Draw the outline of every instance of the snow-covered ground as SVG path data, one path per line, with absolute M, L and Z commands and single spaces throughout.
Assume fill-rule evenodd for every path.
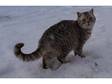
M 0 7 L 0 77 L 37 77 L 42 78 L 49 77 L 53 78 L 58 77 L 78 77 L 82 78 L 89 77 L 112 77 L 112 7 Z M 71 19 L 76 19 L 77 17 L 76 12 L 79 11 L 84 11 L 92 9 L 90 8 L 94 8 L 95 15 L 97 20 L 95 25 L 93 31 L 92 37 L 89 39 L 84 48 L 84 52 L 86 56 L 86 58 L 82 59 L 79 57 L 75 57 L 72 53 L 68 56 L 71 61 L 70 63 L 64 64 L 57 70 L 55 71 L 49 70 L 51 69 L 46 70 L 42 69 L 42 58 L 38 60 L 31 62 L 24 62 L 17 59 L 13 53 L 13 49 L 15 44 L 19 42 L 21 42 L 25 43 L 25 45 L 22 49 L 23 52 L 28 53 L 32 52 L 33 51 L 37 48 L 38 42 L 40 38 L 44 31 L 52 25 L 60 21 L 60 20 Z

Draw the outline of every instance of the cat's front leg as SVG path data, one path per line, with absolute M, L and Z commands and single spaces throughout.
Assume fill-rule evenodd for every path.
M 83 49 L 84 45 L 87 40 L 88 39 L 81 39 L 81 40 L 78 45 L 75 49 L 74 51 L 75 57 L 77 55 L 81 57 L 82 58 L 86 57 L 85 56 L 83 53 Z
M 82 58 L 86 57 L 85 56 L 83 53 L 83 49 L 84 43 L 80 43 L 76 49 L 74 49 L 74 51 L 75 57 L 77 55 L 81 57 Z
M 77 55 L 81 57 L 82 58 L 86 57 L 85 56 L 82 52 L 82 49 L 78 49 L 74 51 L 75 57 Z

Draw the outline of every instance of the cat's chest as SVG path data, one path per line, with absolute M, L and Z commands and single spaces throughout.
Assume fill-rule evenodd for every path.
M 82 38 L 85 40 L 88 40 L 89 39 L 91 35 L 91 31 L 86 31 L 82 34 Z

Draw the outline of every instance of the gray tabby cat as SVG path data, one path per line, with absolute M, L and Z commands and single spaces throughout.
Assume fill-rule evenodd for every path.
M 44 33 L 39 42 L 38 48 L 33 52 L 29 54 L 24 54 L 21 50 L 21 49 L 24 45 L 23 43 L 19 43 L 15 45 L 14 52 L 17 57 L 24 61 L 32 61 L 37 59 L 41 57 L 42 55 L 43 59 L 43 68 L 45 69 L 49 68 L 49 66 L 53 64 L 49 62 L 54 58 L 56 58 L 62 63 L 66 63 L 65 58 L 71 50 L 74 50 L 75 55 L 77 55 L 81 57 L 85 57 L 82 52 L 83 47 L 85 43 L 91 35 L 91 32 L 95 23 L 96 19 L 94 15 L 94 12 L 92 8 L 90 11 L 82 12 L 83 13 L 77 12 L 77 15 L 78 17 L 76 21 L 72 20 L 64 20 L 52 26 L 44 32 Z

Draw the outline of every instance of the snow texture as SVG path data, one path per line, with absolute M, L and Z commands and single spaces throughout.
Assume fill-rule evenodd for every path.
M 112 77 L 112 26 L 112 7 L 72 7 L 67 6 L 65 7 L 0 7 L 0 77 L 24 77 L 45 78 L 85 78 L 104 77 Z M 54 24 L 62 20 L 73 20 L 77 19 L 77 14 L 78 10 L 80 12 L 89 10 L 92 8 L 94 8 L 94 10 L 96 17 L 96 23 L 93 29 L 92 37 L 89 39 L 84 47 L 84 53 L 87 57 L 82 59 L 80 57 L 76 56 L 73 55 L 73 52 L 70 53 L 67 58 L 70 59 L 70 62 L 62 65 L 58 70 L 52 70 L 48 69 L 46 70 L 42 69 L 42 57 L 38 60 L 31 62 L 23 62 L 16 58 L 13 52 L 14 47 L 16 43 L 21 42 L 25 43 L 25 46 L 21 50 L 25 53 L 30 53 L 34 51 L 37 48 L 39 40 L 44 31 Z

